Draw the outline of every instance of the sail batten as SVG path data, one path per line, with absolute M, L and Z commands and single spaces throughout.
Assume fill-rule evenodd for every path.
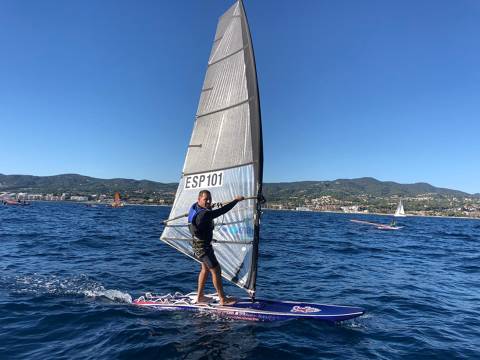
M 224 56 L 223 58 L 218 59 L 213 62 L 211 62 L 207 65 L 209 66 L 212 66 L 216 64 L 229 58 L 230 57 L 235 55 L 240 52 L 245 50 L 247 48 L 245 47 L 243 48 L 241 48 L 234 52 Z
M 256 72 L 250 33 L 242 2 L 237 0 L 219 19 L 210 54 L 189 144 L 181 177 L 169 218 L 173 220 L 164 229 L 160 239 L 195 260 L 192 248 L 192 239 L 188 229 L 187 219 L 183 216 L 196 201 L 199 191 L 206 189 L 212 192 L 213 202 L 228 202 L 238 195 L 251 198 L 240 203 L 233 209 L 218 219 L 214 231 L 212 244 L 217 258 L 222 268 L 222 276 L 240 287 L 246 289 L 252 297 L 255 293 L 258 252 L 260 206 L 258 201 L 261 197 L 263 166 L 263 153 L 260 108 Z
M 215 240 L 214 238 L 213 243 L 216 244 L 226 244 L 245 245 L 251 244 L 254 242 L 252 241 L 237 241 L 219 240 Z M 168 241 L 190 241 L 191 243 L 192 239 L 190 238 L 163 238 L 163 240 Z
M 225 111 L 247 103 L 253 99 L 247 99 L 235 104 L 229 106 L 224 108 L 218 109 L 214 111 L 200 115 L 197 115 L 196 118 L 198 119 L 202 117 Z

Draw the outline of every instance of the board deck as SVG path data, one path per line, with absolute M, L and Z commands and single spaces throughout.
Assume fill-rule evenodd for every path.
M 208 295 L 212 300 L 207 304 L 199 304 L 195 303 L 196 297 L 196 293 L 192 293 L 184 295 L 179 293 L 160 296 L 148 293 L 133 301 L 135 305 L 158 310 L 181 311 L 193 311 L 213 314 L 228 318 L 235 319 L 257 321 L 271 321 L 306 318 L 334 322 L 348 320 L 363 315 L 365 310 L 358 307 L 330 305 L 300 302 L 277 301 L 257 299 L 253 302 L 248 298 L 241 298 L 236 304 L 229 306 L 220 306 L 216 295 Z

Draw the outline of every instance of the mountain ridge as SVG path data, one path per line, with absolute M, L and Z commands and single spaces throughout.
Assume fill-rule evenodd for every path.
M 403 184 L 392 181 L 383 181 L 370 177 L 360 177 L 362 178 L 327 180 L 320 181 L 314 180 L 287 182 L 281 182 L 263 183 L 264 195 L 271 200 L 286 196 L 292 196 L 308 193 L 316 194 L 348 196 L 368 195 L 373 196 L 416 196 L 424 194 L 435 194 L 447 196 L 466 197 L 480 197 L 480 193 L 472 194 L 458 190 L 436 187 L 425 182 L 421 182 L 410 184 Z M 0 191 L 7 192 L 73 193 L 77 194 L 94 193 L 111 193 L 117 191 L 129 193 L 153 193 L 173 195 L 179 183 L 163 183 L 145 179 L 139 180 L 122 178 L 104 179 L 70 173 L 47 176 L 21 175 L 10 175 L 0 174 Z

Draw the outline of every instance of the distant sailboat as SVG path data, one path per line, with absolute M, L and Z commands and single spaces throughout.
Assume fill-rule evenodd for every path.
M 406 216 L 404 210 L 403 204 L 401 198 L 400 200 L 395 213 L 394 216 L 397 217 L 404 217 Z

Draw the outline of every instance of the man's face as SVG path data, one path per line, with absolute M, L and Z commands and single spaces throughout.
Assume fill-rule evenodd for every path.
M 211 195 L 204 194 L 198 197 L 198 203 L 201 207 L 210 209 L 211 208 L 212 200 Z

